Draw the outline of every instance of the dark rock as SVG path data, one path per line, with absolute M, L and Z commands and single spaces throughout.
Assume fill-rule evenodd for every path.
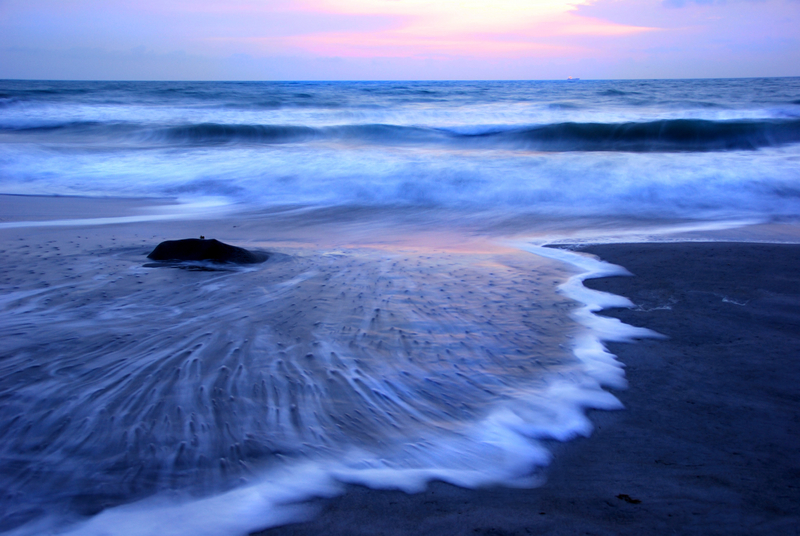
M 268 259 L 269 255 L 263 252 L 253 251 L 223 243 L 215 239 L 181 239 L 161 242 L 148 256 L 149 259 L 157 261 L 208 261 L 220 263 L 251 264 L 264 262 Z

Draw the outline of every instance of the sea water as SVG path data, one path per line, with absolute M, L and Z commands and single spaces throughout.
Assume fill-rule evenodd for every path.
M 343 482 L 418 492 L 433 478 L 461 485 L 537 485 L 550 456 L 542 440 L 565 440 L 592 432 L 585 410 L 622 407 L 603 387 L 625 387 L 623 369 L 601 342 L 656 335 L 593 314 L 602 307 L 629 305 L 625 299 L 586 290 L 580 283 L 585 277 L 625 273 L 623 269 L 566 251 L 539 247 L 552 238 L 792 220 L 800 210 L 800 79 L 650 81 L 249 83 L 0 82 L 0 193 L 177 199 L 138 216 L 2 222 L 4 263 L 0 317 L 0 529 L 23 534 L 240 534 L 303 517 L 303 499 L 339 493 Z M 221 239 L 270 252 L 267 263 L 248 267 L 202 265 L 158 267 L 143 257 L 160 240 L 205 227 Z M 15 234 L 35 226 L 36 240 Z
M 710 219 L 797 215 L 797 160 L 800 137 L 800 78 L 775 79 L 535 82 L 187 83 L 60 82 L 0 81 L 0 187 L 4 193 L 83 195 L 208 197 L 261 206 L 274 205 L 453 208 L 488 213 L 507 220 L 527 215 Z

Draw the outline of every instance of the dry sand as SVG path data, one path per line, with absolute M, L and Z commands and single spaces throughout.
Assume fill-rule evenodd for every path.
M 319 501 L 320 513 L 313 521 L 263 531 L 262 536 L 295 535 L 421 534 L 496 535 L 529 534 L 688 534 L 795 535 L 800 533 L 800 312 L 800 246 L 732 243 L 674 243 L 666 244 L 621 244 L 586 247 L 582 250 L 628 268 L 637 276 L 591 280 L 587 286 L 630 297 L 639 306 L 631 310 L 613 310 L 604 312 L 626 322 L 655 329 L 670 339 L 641 341 L 636 344 L 610 344 L 610 348 L 626 365 L 630 388 L 615 393 L 628 408 L 619 412 L 592 412 L 597 428 L 591 438 L 553 445 L 555 456 L 543 487 L 531 490 L 497 489 L 467 490 L 436 482 L 426 492 L 415 495 L 353 487 L 342 497 Z

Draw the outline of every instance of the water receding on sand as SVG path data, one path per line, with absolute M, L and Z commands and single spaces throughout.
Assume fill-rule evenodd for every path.
M 292 499 L 333 492 L 338 481 L 417 491 L 432 477 L 468 486 L 492 483 L 534 485 L 550 456 L 537 440 L 552 438 L 563 440 L 592 430 L 583 412 L 588 407 L 615 408 L 619 403 L 599 385 L 622 380 L 618 364 L 605 364 L 615 372 L 587 373 L 587 363 L 605 351 L 586 344 L 586 329 L 574 321 L 580 305 L 557 288 L 579 271 L 557 260 L 464 237 L 423 234 L 369 244 L 330 239 L 316 244 L 256 240 L 268 232 L 244 218 L 238 236 L 248 236 L 248 246 L 271 251 L 270 260 L 257 266 L 191 270 L 150 265 L 145 256 L 159 239 L 133 236 L 132 226 L 7 231 L 3 253 L 9 267 L 3 278 L 0 378 L 4 528 L 27 532 L 106 511 L 78 530 L 133 534 L 142 516 L 157 520 L 159 508 L 177 501 L 174 512 L 220 509 L 204 527 L 214 533 L 242 533 L 279 522 L 291 512 L 277 506 L 300 477 L 305 486 Z M 230 506 L 242 502 L 241 493 L 258 496 L 249 514 Z M 157 507 L 138 502 L 157 496 Z

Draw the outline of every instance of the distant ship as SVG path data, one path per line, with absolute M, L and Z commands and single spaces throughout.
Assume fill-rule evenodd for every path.
M 570 77 L 567 78 L 567 81 L 577 81 L 581 79 L 579 78 L 574 78 L 570 76 Z

